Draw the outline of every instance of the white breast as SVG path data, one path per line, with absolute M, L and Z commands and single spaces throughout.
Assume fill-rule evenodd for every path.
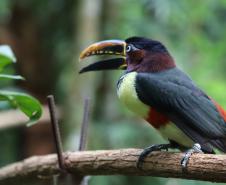
M 138 98 L 135 87 L 135 81 L 137 73 L 135 72 L 131 72 L 122 76 L 119 83 L 117 93 L 119 98 L 122 103 L 126 105 L 128 109 L 142 117 L 145 118 L 147 117 L 149 111 L 149 107 L 140 101 Z
M 118 84 L 118 88 L 117 93 L 119 98 L 123 104 L 127 106 L 127 108 L 141 117 L 145 119 L 147 117 L 151 107 L 148 106 L 141 102 L 138 98 L 135 87 L 135 82 L 137 73 L 136 72 L 132 72 L 127 74 L 126 74 L 121 77 Z M 173 123 L 169 123 L 164 126 L 163 126 L 158 129 L 159 133 L 166 139 L 169 139 L 175 141 L 180 144 L 185 146 L 190 147 L 193 145 L 193 141 L 186 135 Z

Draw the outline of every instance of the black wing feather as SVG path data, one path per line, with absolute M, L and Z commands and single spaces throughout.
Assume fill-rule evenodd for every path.
M 196 142 L 202 144 L 206 143 L 211 140 L 219 140 L 211 143 L 211 144 L 220 149 L 226 149 L 225 145 L 226 131 L 226 124 L 224 120 L 219 113 L 216 107 L 213 103 L 211 99 L 209 99 L 207 95 L 194 85 L 190 78 L 186 76 L 183 72 L 176 68 L 164 72 L 158 73 L 138 73 L 136 80 L 136 90 L 139 97 L 144 103 L 156 109 L 161 112 L 165 113 L 180 129 L 192 139 Z

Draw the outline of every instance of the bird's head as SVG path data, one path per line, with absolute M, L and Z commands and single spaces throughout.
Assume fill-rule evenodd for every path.
M 83 68 L 80 72 L 81 73 L 90 71 L 105 70 L 122 69 L 128 72 L 136 71 L 137 72 L 158 72 L 169 69 L 175 67 L 175 64 L 173 59 L 168 52 L 165 46 L 161 42 L 141 37 L 131 37 L 124 41 L 120 40 L 108 40 L 95 43 L 91 45 L 82 51 L 80 55 L 80 60 L 90 56 L 97 55 L 114 55 L 119 57 L 111 59 L 103 60 L 92 64 L 88 66 Z

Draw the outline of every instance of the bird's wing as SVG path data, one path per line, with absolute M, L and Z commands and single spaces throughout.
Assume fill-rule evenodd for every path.
M 142 102 L 164 113 L 186 134 L 196 142 L 203 143 L 207 142 L 209 140 L 226 138 L 226 124 L 224 120 L 221 116 L 213 102 L 199 89 L 198 89 L 186 75 L 181 72 L 175 71 L 165 74 L 139 73 L 136 78 L 136 89 L 138 96 Z

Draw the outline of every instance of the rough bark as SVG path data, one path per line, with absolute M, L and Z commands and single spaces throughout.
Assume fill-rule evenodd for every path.
M 120 150 L 87 151 L 83 152 L 68 152 L 64 154 L 66 167 L 67 171 L 72 174 L 77 176 L 82 175 L 122 175 L 145 176 L 149 176 L 170 177 L 188 179 L 200 180 L 218 182 L 226 182 L 226 155 L 198 154 L 193 154 L 189 161 L 188 167 L 186 171 L 182 171 L 180 164 L 182 153 L 158 152 L 154 152 L 146 159 L 142 170 L 136 169 L 136 162 L 141 150 L 137 149 L 122 149 Z M 0 169 L 0 185 L 5 184 L 11 185 L 20 183 L 21 184 L 41 184 L 41 181 L 51 181 L 53 176 L 54 175 L 61 174 L 57 164 L 57 159 L 55 154 L 32 157 L 20 162 L 9 165 Z

